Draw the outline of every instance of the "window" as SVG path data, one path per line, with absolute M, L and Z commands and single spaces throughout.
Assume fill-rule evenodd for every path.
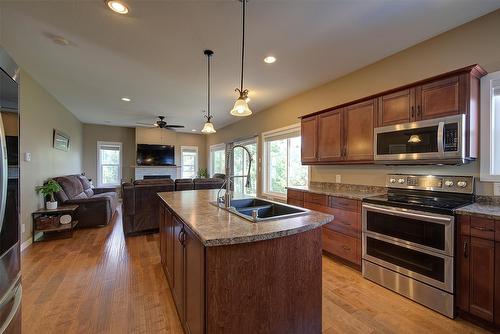
M 181 146 L 181 164 L 182 178 L 194 178 L 197 176 L 198 166 L 198 147 L 194 146 Z
M 248 154 L 242 148 L 236 148 L 233 152 L 233 174 L 237 176 L 246 176 L 244 177 L 237 177 L 233 179 L 234 189 L 234 194 L 242 194 L 252 196 L 256 196 L 257 182 L 257 137 L 248 140 L 234 143 L 234 145 L 241 145 L 248 149 L 252 158 L 252 163 L 250 171 L 250 186 L 248 189 L 245 185 L 247 179 L 249 159 L 248 158 Z
M 304 186 L 308 184 L 309 168 L 301 165 L 301 147 L 300 124 L 269 132 L 263 133 L 264 151 L 264 175 L 263 179 L 264 183 L 264 193 L 270 195 L 280 197 L 284 197 L 286 193 L 286 186 Z
M 481 176 L 481 181 L 500 181 L 500 71 L 486 75 L 481 80 L 481 113 L 480 117 L 481 121 L 481 158 L 480 162 Z
M 122 148 L 122 144 L 118 142 L 105 142 L 97 141 L 97 170 L 98 186 L 102 187 L 105 186 L 115 186 L 120 185 L 122 169 L 122 159 L 121 154 Z
M 209 158 L 210 160 L 209 167 L 209 176 L 212 176 L 217 173 L 221 174 L 225 174 L 225 148 L 225 144 L 219 144 L 215 145 L 210 146 L 210 154 Z

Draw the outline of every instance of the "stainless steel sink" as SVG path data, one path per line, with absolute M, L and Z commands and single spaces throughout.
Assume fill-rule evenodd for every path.
M 233 199 L 231 202 L 231 207 L 226 208 L 223 203 L 217 205 L 216 201 L 210 203 L 221 208 L 252 222 L 259 222 L 277 219 L 284 219 L 306 214 L 309 210 L 285 204 L 258 198 L 244 198 L 240 199 Z

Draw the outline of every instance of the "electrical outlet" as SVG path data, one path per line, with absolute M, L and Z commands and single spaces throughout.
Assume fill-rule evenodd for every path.
M 31 160 L 31 153 L 29 152 L 25 152 L 24 157 L 24 159 L 26 162 L 30 162 Z
M 498 183 L 493 183 L 493 190 L 494 196 L 500 196 L 500 183 L 496 182 Z
M 341 175 L 336 175 L 335 182 L 337 183 L 341 183 Z

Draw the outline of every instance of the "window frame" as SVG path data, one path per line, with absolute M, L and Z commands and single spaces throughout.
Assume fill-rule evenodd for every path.
M 494 95 L 493 88 L 500 88 L 500 70 L 489 74 L 481 78 L 480 125 L 481 132 L 480 133 L 480 181 L 487 181 L 500 182 L 500 174 L 497 175 L 493 174 L 493 163 L 495 155 L 495 146 L 493 133 L 495 124 L 494 115 L 493 99 Z M 500 155 L 500 148 L 497 150 Z
M 208 165 L 209 177 L 212 177 L 214 173 L 213 166 L 213 161 L 212 152 L 219 151 L 224 151 L 224 156 L 226 156 L 226 144 L 224 143 L 218 143 L 220 144 L 215 144 L 210 146 L 209 149 L 209 163 Z M 226 161 L 225 164 L 226 166 Z M 224 173 L 225 175 L 225 170 Z
M 181 172 L 181 178 L 187 178 L 184 176 L 184 172 L 183 167 L 184 169 L 183 152 L 186 151 L 195 151 L 196 155 L 194 167 L 194 174 L 193 178 L 197 177 L 198 173 L 199 163 L 199 155 L 198 146 L 181 146 L 180 148 L 181 168 L 180 166 Z
M 260 149 L 259 140 L 259 136 L 256 135 L 250 138 L 233 142 L 232 145 L 240 145 L 244 146 L 254 144 L 256 145 L 256 150 L 255 154 L 256 158 L 252 163 L 253 166 L 255 166 L 255 195 L 245 193 L 245 187 L 243 186 L 244 189 L 243 196 L 257 196 L 259 189 L 258 190 L 259 170 L 258 164 L 257 162 L 259 158 L 259 147 Z M 248 164 L 245 164 L 245 159 L 246 161 L 248 154 L 247 156 L 246 152 L 242 154 L 244 158 L 243 165 L 243 174 L 246 175 Z M 234 174 L 234 151 L 233 151 L 231 164 L 232 162 L 231 170 Z M 243 180 L 246 178 L 236 178 L 231 181 L 234 187 L 235 180 Z
M 284 193 L 273 192 L 269 190 L 269 186 L 270 164 L 268 163 L 270 159 L 270 151 L 268 147 L 269 142 L 275 140 L 279 137 L 286 137 L 287 141 L 287 155 L 286 159 L 287 171 L 286 179 L 288 188 L 288 180 L 289 152 L 290 143 L 288 139 L 298 136 L 293 135 L 298 133 L 299 137 L 301 136 L 301 123 L 296 123 L 289 126 L 276 129 L 271 131 L 263 132 L 261 136 L 262 140 L 262 146 L 263 151 L 262 158 L 262 195 L 267 197 L 274 198 L 281 200 L 286 200 L 287 196 L 286 192 Z M 311 167 L 307 166 L 308 172 L 307 183 L 308 185 L 310 181 Z
M 120 142 L 101 141 L 97 141 L 97 183 L 98 187 L 113 187 L 121 185 L 122 176 L 123 162 L 123 156 L 122 143 Z M 105 146 L 114 146 L 118 147 L 119 151 L 119 162 L 118 166 L 119 171 L 118 176 L 118 183 L 102 183 L 102 174 L 101 153 L 101 148 Z M 107 166 L 117 166 L 114 164 L 104 164 Z

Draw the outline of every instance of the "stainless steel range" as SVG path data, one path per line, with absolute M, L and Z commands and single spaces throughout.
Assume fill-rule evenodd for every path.
M 473 177 L 416 175 L 392 174 L 387 176 L 386 184 L 388 188 L 388 195 L 371 197 L 363 200 L 362 211 L 362 269 L 364 277 L 449 317 L 454 318 L 454 272 L 455 224 L 454 209 L 474 202 L 473 187 Z

